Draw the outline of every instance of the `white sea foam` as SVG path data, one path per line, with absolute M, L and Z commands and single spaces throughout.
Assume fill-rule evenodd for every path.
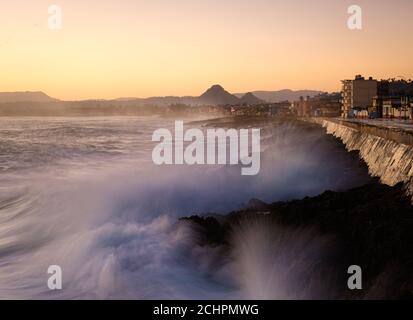
M 369 178 L 353 157 L 325 138 L 320 130 L 304 132 L 292 125 L 283 125 L 267 130 L 261 172 L 257 177 L 241 177 L 238 168 L 225 166 L 199 167 L 176 166 L 158 168 L 151 163 L 151 135 L 153 128 L 168 125 L 155 119 L 121 119 L 67 119 L 11 120 L 1 125 L 2 166 L 9 168 L 1 174 L 0 217 L 0 298 L 38 298 L 42 299 L 81 298 L 103 299 L 120 298 L 150 299 L 155 298 L 209 299 L 290 297 L 287 284 L 278 280 L 267 282 L 265 278 L 272 269 L 282 271 L 287 263 L 282 254 L 288 247 L 274 251 L 266 246 L 265 232 L 253 229 L 244 230 L 233 254 L 222 258 L 220 248 L 199 248 L 193 240 L 192 230 L 185 224 L 177 224 L 177 218 L 195 213 L 212 212 L 226 212 L 240 207 L 252 197 L 272 201 L 317 194 L 327 189 L 341 189 L 366 182 Z M 50 291 L 47 286 L 47 270 L 50 265 L 60 265 L 63 271 L 63 291 Z M 311 236 L 291 234 L 288 241 L 306 242 Z M 353 171 L 354 179 L 341 177 L 341 170 Z M 305 251 L 323 244 L 315 240 L 314 245 L 304 245 Z M 246 248 L 247 243 L 254 243 L 252 250 Z M 265 287 L 264 282 L 273 285 L 271 289 Z M 287 278 L 294 276 L 287 272 Z

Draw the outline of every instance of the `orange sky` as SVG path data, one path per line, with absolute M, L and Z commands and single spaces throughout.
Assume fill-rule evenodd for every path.
M 311 0 L 254 0 L 90 0 L 76 1 L 12 0 L 0 2 L 0 91 L 41 90 L 52 96 L 63 99 L 111 98 L 136 96 L 143 97 L 158 95 L 199 95 L 212 84 L 219 83 L 232 93 L 256 90 L 300 89 L 339 90 L 340 79 L 352 77 L 359 73 L 380 78 L 402 76 L 413 79 L 413 43 L 411 34 L 413 30 L 413 0 Z M 363 31 L 350 31 L 347 27 L 347 7 L 352 4 L 359 4 L 363 10 Z M 59 4 L 63 10 L 63 30 L 50 31 L 47 26 L 48 17 L 47 7 L 52 4 Z

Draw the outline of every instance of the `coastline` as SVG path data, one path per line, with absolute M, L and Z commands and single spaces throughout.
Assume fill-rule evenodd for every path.
M 409 127 L 405 128 L 399 123 L 390 125 L 386 122 L 371 122 L 351 120 L 320 118 L 303 119 L 304 122 L 314 123 L 320 126 L 326 130 L 326 134 L 332 135 L 341 141 L 349 152 L 353 151 L 358 152 L 359 156 L 367 165 L 371 176 L 380 178 L 381 182 L 387 185 L 394 186 L 399 183 L 403 183 L 406 187 L 406 194 L 411 197 L 413 202 L 413 135 Z
M 384 184 L 378 178 L 374 178 L 372 183 L 349 189 L 334 192 L 327 190 L 318 196 L 286 201 L 280 201 L 269 204 L 257 199 L 250 200 L 249 204 L 243 209 L 222 215 L 211 213 L 182 218 L 178 223 L 188 223 L 195 231 L 198 246 L 202 247 L 221 248 L 224 256 L 231 256 L 236 247 L 234 243 L 234 235 L 249 226 L 262 223 L 274 234 L 285 228 L 292 234 L 305 234 L 312 231 L 318 237 L 330 237 L 333 253 L 319 259 L 319 266 L 305 274 L 297 275 L 310 283 L 317 279 L 322 282 L 320 272 L 328 274 L 334 278 L 329 285 L 335 288 L 335 295 L 316 295 L 314 299 L 413 299 L 413 281 L 410 274 L 413 269 L 413 206 L 405 183 L 400 182 L 389 185 Z M 351 265 L 359 265 L 363 268 L 364 286 L 362 291 L 350 291 L 347 287 L 347 268 Z M 255 121 L 263 123 L 263 119 L 258 118 L 253 121 L 249 118 L 222 118 L 205 121 L 204 126 L 220 125 L 243 126 L 247 120 L 252 127 Z M 315 125 L 319 127 L 318 123 L 303 121 L 297 121 L 305 127 L 310 128 Z M 265 124 L 280 119 L 264 120 Z M 289 236 L 288 241 L 295 242 L 294 238 Z M 291 261 L 292 266 L 297 262 Z

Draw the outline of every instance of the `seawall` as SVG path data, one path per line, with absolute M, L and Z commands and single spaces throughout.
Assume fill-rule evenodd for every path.
M 407 194 L 412 197 L 413 203 L 413 131 L 403 128 L 397 128 L 358 122 L 353 122 L 339 119 L 319 118 L 305 119 L 310 122 L 319 124 L 326 129 L 327 133 L 333 135 L 341 140 L 349 151 L 358 151 L 361 157 L 367 164 L 371 175 L 379 177 L 382 183 L 393 186 L 401 182 L 405 184 Z

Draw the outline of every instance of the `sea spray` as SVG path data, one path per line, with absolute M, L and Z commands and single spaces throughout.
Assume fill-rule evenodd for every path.
M 230 276 L 232 266 L 230 257 L 219 258 L 221 248 L 212 249 L 196 246 L 191 230 L 176 224 L 179 217 L 202 212 L 225 212 L 242 207 L 245 202 L 252 198 L 274 201 L 317 194 L 327 189 L 338 189 L 364 183 L 369 177 L 358 164 L 335 140 L 324 135 L 321 129 L 303 127 L 293 123 L 266 124 L 263 140 L 262 168 L 257 176 L 247 177 L 239 175 L 239 167 L 220 165 L 209 167 L 198 166 L 166 167 L 154 167 L 150 158 L 152 148 L 151 133 L 159 126 L 172 128 L 165 120 L 132 118 L 122 119 L 15 119 L 1 120 L 4 157 L 0 158 L 0 166 L 6 168 L 0 181 L 1 196 L 0 213 L 0 298 L 75 299 L 107 299 L 116 298 L 167 299 L 182 298 L 215 299 L 236 298 L 242 295 L 243 282 Z M 48 268 L 52 265 L 61 265 L 63 276 L 62 290 L 50 291 L 47 286 Z M 343 178 L 341 171 L 353 169 L 356 179 Z
M 279 225 L 276 221 L 266 216 L 257 216 L 243 219 L 233 227 L 232 242 L 233 250 L 232 255 L 234 259 L 233 266 L 233 274 L 239 287 L 239 293 L 242 299 L 276 300 L 305 299 L 327 299 L 337 296 L 338 279 L 340 274 L 335 265 L 329 262 L 329 255 L 334 255 L 334 240 L 330 237 L 323 235 L 314 228 L 293 228 Z

